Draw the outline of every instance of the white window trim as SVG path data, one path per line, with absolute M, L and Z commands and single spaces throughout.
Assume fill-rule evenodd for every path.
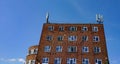
M 82 32 L 83 31 L 88 31 L 88 27 L 87 26 L 83 26 L 82 28 Z M 86 29 L 87 30 L 85 30 L 85 29 Z
M 54 26 L 48 26 L 48 30 L 51 31 L 53 31 L 54 30 Z
M 28 64 L 31 64 L 31 60 L 28 60 Z
M 101 61 L 101 64 L 102 64 L 102 59 L 95 59 L 95 64 L 98 64 L 98 61 Z M 96 63 L 96 61 L 97 61 L 97 62 Z
M 51 41 L 53 39 L 51 35 L 47 35 L 49 36 L 46 36 L 46 40 L 49 41 Z M 49 39 L 48 40 L 48 38 L 49 38 Z
M 85 53 L 89 52 L 89 47 L 85 46 L 82 47 L 82 52 Z M 88 51 L 85 50 L 86 48 L 87 50 Z
M 61 64 L 61 58 L 55 58 L 54 61 L 57 60 L 57 64 Z
M 38 52 L 38 48 L 34 49 L 34 54 L 37 54 Z
M 34 54 L 34 49 L 31 49 L 31 54 Z
M 31 60 L 31 64 L 35 64 L 35 60 Z
M 73 61 L 73 64 L 77 64 L 77 62 L 76 58 L 67 58 L 67 64 L 71 64 L 70 61 Z
M 58 46 L 56 46 L 56 52 L 62 52 L 62 46 Z M 60 49 L 58 50 L 57 51 L 57 47 Z
M 64 27 L 63 26 L 59 26 L 59 31 L 64 31 Z
M 45 57 L 43 59 L 42 57 L 42 64 L 47 63 L 49 63 L 49 58 Z M 44 59 L 46 61 L 43 62 Z
M 93 36 L 93 42 L 99 42 L 100 40 L 99 36 Z M 98 41 L 95 39 L 98 38 Z
M 51 46 L 45 46 L 44 48 L 44 52 L 50 52 L 51 51 Z M 49 49 L 46 47 L 50 47 Z M 46 49 L 47 49 L 47 50 L 46 51 Z
M 68 52 L 77 52 L 77 46 L 72 46 L 68 46 Z M 74 48 L 75 47 L 75 51 L 71 51 L 71 48 Z
M 68 41 L 77 41 L 77 36 L 71 35 L 73 36 L 68 36 Z
M 88 58 L 84 58 L 82 59 L 82 64 L 86 64 L 86 61 L 88 61 L 88 64 L 89 64 L 89 59 Z M 83 61 L 83 60 L 85 60 Z M 85 62 L 84 61 L 85 61 Z
M 77 31 L 77 27 L 75 26 L 70 26 L 69 29 L 71 31 Z M 73 29 L 75 30 L 72 30 Z
M 101 52 L 101 48 L 96 46 L 95 48 L 94 46 L 94 53 L 100 53 Z M 99 49 L 99 51 L 96 50 Z
M 92 29 L 93 32 L 98 32 L 98 27 L 97 26 L 93 26 Z M 96 29 L 97 29 L 97 30 L 96 31 Z
M 83 36 L 82 37 L 82 41 L 88 41 L 88 36 Z M 86 40 L 83 40 L 83 37 L 85 38 L 86 37 Z
M 35 64 L 35 60 L 28 60 L 28 64 Z
M 57 41 L 63 41 L 64 36 L 63 38 L 63 36 L 58 36 L 58 40 L 59 38 L 61 39 Z

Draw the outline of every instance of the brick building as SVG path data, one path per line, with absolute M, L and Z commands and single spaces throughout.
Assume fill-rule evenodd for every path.
M 34 46 L 29 47 L 27 56 L 26 57 L 26 64 L 35 64 L 36 57 L 38 50 L 38 45 L 34 45 Z
M 43 28 L 40 40 L 38 50 L 39 48 L 38 53 L 36 59 L 36 64 L 68 64 L 104 64 L 108 62 L 108 57 L 107 53 L 106 42 L 105 37 L 103 24 L 63 24 L 49 23 L 45 23 L 43 26 Z
M 28 64 L 105 64 L 109 64 L 107 50 L 105 36 L 103 23 L 100 22 L 96 23 L 76 24 L 72 24 L 66 23 L 68 24 L 62 23 L 49 23 L 48 20 L 48 16 L 47 19 L 47 23 L 44 23 L 43 26 L 42 32 L 38 47 L 37 56 L 35 53 L 35 59 L 34 57 L 33 63 L 31 62 L 32 61 L 28 59 L 29 55 L 27 57 L 27 61 L 30 61 Z M 29 48 L 30 51 L 33 48 Z M 101 19 L 97 19 L 100 20 L 101 22 Z

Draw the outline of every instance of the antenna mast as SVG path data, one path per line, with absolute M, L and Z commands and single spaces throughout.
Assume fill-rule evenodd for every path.
M 46 16 L 46 23 L 49 23 L 49 13 L 47 11 Z
M 103 15 L 97 14 L 96 15 L 96 21 L 100 24 L 104 23 L 103 22 Z

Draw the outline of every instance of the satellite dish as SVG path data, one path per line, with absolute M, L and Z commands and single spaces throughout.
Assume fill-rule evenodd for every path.
M 99 24 L 103 23 L 103 15 L 97 14 L 96 15 L 96 20 Z

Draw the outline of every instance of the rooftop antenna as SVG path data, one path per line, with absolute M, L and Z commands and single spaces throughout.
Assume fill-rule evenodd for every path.
M 97 14 L 96 15 L 96 21 L 100 24 L 104 23 L 103 22 L 103 15 Z
M 46 16 L 46 23 L 49 23 L 49 13 L 47 11 Z

